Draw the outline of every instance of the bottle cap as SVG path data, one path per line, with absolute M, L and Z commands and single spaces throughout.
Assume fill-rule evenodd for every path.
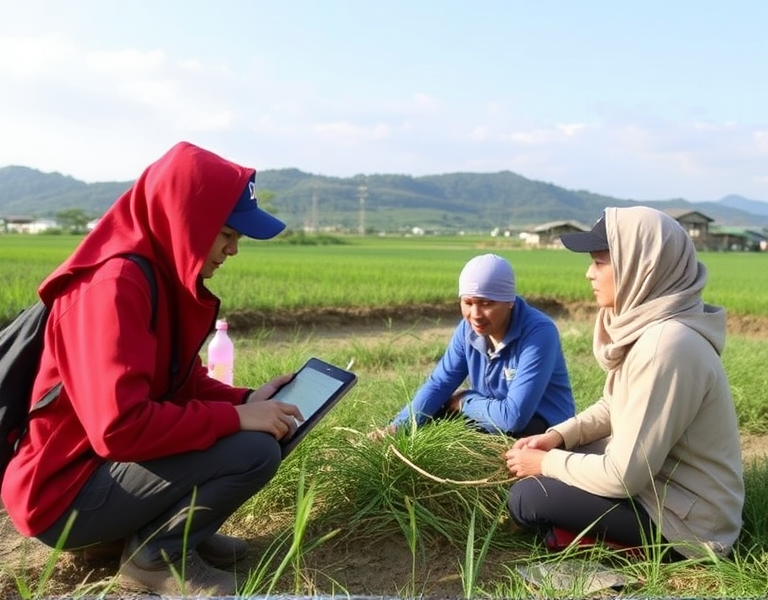
M 226 320 L 224 319 L 220 319 L 216 320 L 215 328 L 216 330 L 220 330 L 227 331 L 228 329 L 228 325 Z

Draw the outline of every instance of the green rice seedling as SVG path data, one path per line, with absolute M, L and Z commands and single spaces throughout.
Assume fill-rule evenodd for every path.
M 328 490 L 329 505 L 334 507 L 334 513 L 328 517 L 350 525 L 349 531 L 358 534 L 364 532 L 369 536 L 386 536 L 401 530 L 400 524 L 410 522 L 409 511 L 413 511 L 418 519 L 418 531 L 422 544 L 430 544 L 440 539 L 456 545 L 465 538 L 464 529 L 473 510 L 477 511 L 478 519 L 486 529 L 495 520 L 504 492 L 504 475 L 501 454 L 505 443 L 502 437 L 479 433 L 466 427 L 461 420 L 449 420 L 411 432 L 403 431 L 379 441 L 374 441 L 362 436 L 354 443 L 343 442 L 336 449 L 345 474 Z
M 306 577 L 304 573 L 304 556 L 336 535 L 338 531 L 331 531 L 317 538 L 307 541 L 305 539 L 311 518 L 312 508 L 316 495 L 313 485 L 306 486 L 305 469 L 299 471 L 296 494 L 296 510 L 291 533 L 287 530 L 278 534 L 275 542 L 261 558 L 255 569 L 252 569 L 241 589 L 241 595 L 246 596 L 262 593 L 268 596 L 277 592 L 290 567 L 292 572 L 293 580 L 290 590 L 282 590 L 283 593 L 288 592 L 299 595 L 305 592 Z M 284 546 L 288 546 L 278 565 L 272 570 Z
M 272 541 L 269 545 L 262 553 L 256 565 L 249 570 L 244 582 L 239 591 L 241 596 L 246 597 L 261 594 L 270 587 L 277 571 L 275 565 L 280 564 L 281 556 L 287 555 L 286 547 L 290 545 L 292 541 L 292 532 L 287 530 L 274 535 Z
M 208 284 L 221 298 L 224 312 L 258 311 L 276 314 L 289 310 L 310 310 L 326 307 L 400 307 L 405 314 L 414 306 L 442 305 L 455 299 L 457 275 L 470 257 L 490 250 L 471 242 L 458 240 L 449 244 L 442 240 L 393 238 L 384 240 L 350 237 L 348 244 L 329 246 L 294 246 L 277 241 L 242 242 L 238 258 L 226 264 Z M 71 251 L 81 238 L 73 236 L 4 236 L 0 256 L 5 282 L 17 290 L 11 298 L 0 289 L 0 321 L 4 322 L 34 300 L 37 286 Z M 493 249 L 511 261 L 516 271 L 519 290 L 524 297 L 556 299 L 562 302 L 593 302 L 592 294 L 584 276 L 588 263 L 585 257 L 571 252 L 545 249 L 527 250 L 501 248 Z M 762 292 L 768 287 L 768 253 L 704 253 L 698 256 L 709 268 L 709 280 L 704 300 L 725 306 L 733 314 L 768 315 L 768 296 Z
M 768 287 L 768 252 L 701 252 L 698 259 L 705 264 L 708 270 L 708 279 L 704 294 L 705 301 L 726 307 L 730 313 L 750 315 L 768 315 L 768 296 L 765 292 Z
M 74 511 L 68 519 L 56 544 L 45 563 L 42 573 L 38 576 L 37 581 L 33 584 L 27 578 L 26 574 L 18 573 L 14 573 L 13 575 L 17 590 L 22 600 L 32 600 L 44 597 L 45 590 L 52 576 L 67 539 L 76 519 L 77 515 Z
M 652 594 L 655 588 L 665 594 L 683 595 L 687 597 L 728 598 L 749 598 L 764 597 L 763 594 L 748 593 L 760 590 L 764 592 L 766 588 L 765 574 L 765 566 L 756 571 L 752 568 L 745 568 L 735 560 L 712 556 L 708 560 L 690 561 L 672 566 L 668 569 L 667 578 L 662 584 L 654 588 L 643 588 Z M 764 578 L 759 582 L 754 576 L 759 573 Z
M 561 341 L 576 405 L 577 412 L 592 404 L 602 396 L 605 374 L 595 359 L 592 350 L 592 325 L 583 323 L 569 323 L 561 332 Z
M 475 596 L 475 592 L 479 579 L 479 575 L 488 552 L 499 521 L 498 517 L 493 523 L 485 535 L 480 551 L 476 554 L 475 550 L 476 534 L 475 528 L 476 512 L 473 508 L 471 515 L 469 524 L 467 530 L 467 538 L 465 550 L 464 563 L 459 565 L 461 576 L 463 590 L 465 599 L 469 600 Z
M 410 595 L 415 595 L 413 591 L 415 589 L 416 581 L 418 538 L 418 529 L 415 505 L 418 501 L 407 497 L 405 499 L 405 515 L 398 513 L 393 513 L 397 520 L 406 539 L 411 555 L 411 580 L 410 585 L 413 586 Z
M 448 340 L 437 339 L 425 340 L 413 331 L 413 327 L 409 328 L 401 332 L 395 332 L 390 335 L 379 337 L 380 341 L 372 343 L 357 339 L 353 339 L 350 344 L 350 355 L 354 357 L 357 364 L 365 365 L 367 368 L 378 371 L 392 370 L 399 371 L 420 369 L 425 371 L 431 369 L 444 352 Z
M 302 555 L 335 536 L 335 532 L 331 532 L 304 546 L 304 538 L 310 518 L 311 510 L 315 495 L 311 486 L 305 492 L 305 471 L 302 469 L 298 484 L 297 499 L 297 512 L 294 525 L 292 542 L 285 557 L 274 574 L 266 594 L 271 595 L 280 577 L 289 564 L 293 564 L 294 580 L 293 593 L 300 594 L 300 576 L 302 569 Z
M 739 419 L 739 424 L 741 432 L 760 434 L 768 432 L 768 368 L 768 347 L 764 340 L 752 339 L 740 336 L 729 336 L 723 355 L 723 364 L 727 372 Z
M 714 594 L 722 597 L 741 598 L 768 598 L 768 555 L 763 551 L 756 551 L 745 552 L 737 551 L 731 560 L 725 560 L 720 563 L 718 592 Z
M 368 542 L 402 531 L 398 518 L 407 523 L 413 514 L 420 548 L 425 549 L 437 540 L 452 538 L 454 544 L 467 539 L 466 529 L 472 515 L 472 509 L 450 519 L 462 524 L 451 532 L 436 516 L 429 503 L 449 504 L 454 515 L 459 513 L 462 502 L 454 499 L 451 493 L 436 497 L 431 492 L 423 493 L 418 485 L 410 481 L 405 494 L 401 488 L 414 473 L 412 467 L 387 455 L 388 446 L 368 440 L 364 434 L 374 426 L 384 424 L 412 395 L 431 365 L 425 364 L 420 375 L 398 374 L 393 380 L 381 379 L 401 362 L 392 344 L 385 344 L 388 359 L 383 361 L 364 355 L 360 361 L 362 376 L 360 384 L 328 417 L 329 427 L 319 426 L 316 436 L 310 436 L 297 450 L 297 457 L 304 447 L 307 457 L 317 457 L 306 466 L 308 475 L 318 487 L 315 505 L 318 515 L 316 522 L 321 531 L 339 528 L 339 536 L 364 537 Z M 665 548 L 659 546 L 657 554 L 650 553 L 647 560 L 630 562 L 622 569 L 643 583 L 644 589 L 661 594 L 670 589 L 670 581 L 682 589 L 699 569 L 707 570 L 712 567 L 689 563 L 669 565 L 659 559 Z M 574 378 L 574 388 L 578 398 L 584 388 L 590 390 L 583 396 L 598 397 L 604 375 L 599 369 L 594 373 L 580 376 L 579 371 L 596 371 L 591 351 L 591 326 L 584 326 L 579 333 L 564 333 L 564 342 Z M 407 445 L 416 443 L 409 436 L 420 437 L 432 431 L 429 426 L 406 435 L 400 443 L 406 443 L 401 454 L 420 467 L 428 463 Z M 414 363 L 422 341 L 414 344 L 414 350 L 404 350 L 404 363 Z M 452 484 L 440 484 L 415 473 L 425 489 L 433 482 L 437 488 L 450 488 Z M 748 470 L 748 508 L 751 489 L 758 489 L 755 499 L 766 496 L 754 484 Z M 493 507 L 503 505 L 507 485 L 501 485 Z M 295 472 L 287 478 L 285 494 L 292 492 L 296 476 Z M 745 508 L 746 529 L 751 529 L 749 511 Z M 434 426 L 438 430 L 442 427 L 452 428 L 450 420 Z M 423 470 L 446 475 L 438 468 L 429 466 Z M 465 468 L 458 479 L 470 479 L 470 473 Z M 451 439 L 467 431 L 461 426 L 461 432 L 451 432 Z M 423 497 L 428 507 L 415 506 Z M 503 537 L 496 535 L 492 543 L 500 543 Z M 762 511 L 757 508 L 751 513 L 759 517 Z M 758 474 L 758 481 L 768 479 L 764 474 Z M 732 346 L 737 347 L 740 340 L 735 337 Z M 619 559 L 613 558 L 613 564 L 623 565 Z M 339 346 L 339 353 L 346 355 L 345 349 Z M 289 460 L 282 469 L 291 469 Z M 369 370 L 365 363 L 372 363 L 374 368 Z M 415 590 L 413 580 L 407 589 Z M 494 437 L 474 433 L 485 439 Z M 519 535 L 512 542 L 520 544 Z M 409 511 L 405 498 L 412 504 Z M 460 459 L 466 465 L 473 461 Z M 345 491 L 348 484 L 353 491 Z M 524 587 L 519 581 L 515 586 Z
M 492 581 L 488 582 L 484 589 L 484 595 L 488 598 L 510 599 L 513 598 L 535 598 L 544 596 L 537 596 L 537 590 L 515 571 L 515 567 L 505 564 L 501 566 L 502 572 Z
M 744 466 L 745 492 L 745 501 L 742 513 L 744 522 L 742 535 L 740 537 L 738 547 L 739 552 L 747 556 L 763 555 L 768 557 L 768 462 L 765 457 L 754 458 L 746 462 Z

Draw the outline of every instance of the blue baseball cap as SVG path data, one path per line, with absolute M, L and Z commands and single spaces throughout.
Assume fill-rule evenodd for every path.
M 265 240 L 274 237 L 286 228 L 286 224 L 260 208 L 257 201 L 255 185 L 255 173 L 253 177 L 247 184 L 244 190 L 226 221 L 226 225 L 234 229 L 239 233 L 250 238 Z

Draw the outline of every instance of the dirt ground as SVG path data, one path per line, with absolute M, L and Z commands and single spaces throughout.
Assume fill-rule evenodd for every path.
M 393 326 L 408 328 L 447 339 L 457 319 L 456 303 L 447 303 L 441 307 L 410 307 L 407 312 L 377 309 L 309 311 L 305 314 L 274 316 L 247 314 L 229 314 L 230 325 L 239 330 L 249 327 L 267 326 L 295 331 L 297 327 L 310 330 L 319 337 L 363 332 L 368 339 L 391 333 Z M 349 546 L 327 544 L 320 547 L 308 558 L 308 567 L 333 578 L 352 595 L 395 596 L 410 592 L 402 588 L 412 579 L 412 559 L 410 551 L 402 539 L 380 540 L 370 547 L 360 543 Z M 33 586 L 37 584 L 51 554 L 51 550 L 36 541 L 23 538 L 14 529 L 0 503 L 0 597 L 11 600 L 18 597 L 14 575 Z M 424 583 L 424 588 L 410 591 L 411 596 L 422 594 L 434 598 L 462 597 L 462 590 L 458 566 L 463 560 L 463 549 L 431 549 L 418 561 L 416 580 Z M 71 594 L 85 583 L 109 579 L 119 566 L 115 562 L 88 564 L 78 557 L 65 553 L 56 564 L 45 592 L 50 596 Z M 554 302 L 528 299 L 558 320 L 591 320 L 595 314 L 593 305 L 564 305 Z M 768 335 L 768 317 L 729 317 L 729 333 L 765 339 Z M 768 455 L 768 435 L 762 436 L 746 436 L 741 440 L 745 459 Z M 250 540 L 253 556 L 265 549 L 263 540 Z M 135 594 L 118 590 L 109 598 L 136 598 Z M 326 593 L 332 586 L 322 575 L 316 580 Z M 495 556 L 488 564 L 502 564 L 505 557 Z

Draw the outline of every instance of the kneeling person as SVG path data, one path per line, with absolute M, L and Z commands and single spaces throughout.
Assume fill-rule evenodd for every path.
M 509 262 L 496 254 L 486 254 L 470 259 L 459 276 L 459 293 L 462 317 L 442 358 L 411 402 L 398 413 L 389 426 L 372 434 L 377 437 L 408 425 L 413 415 L 417 426 L 445 415 L 463 415 L 482 431 L 519 437 L 543 432 L 550 426 L 574 415 L 575 406 L 557 327 L 547 315 L 527 304 L 516 292 L 514 272 Z M 459 389 L 468 377 L 468 389 Z

